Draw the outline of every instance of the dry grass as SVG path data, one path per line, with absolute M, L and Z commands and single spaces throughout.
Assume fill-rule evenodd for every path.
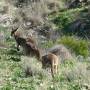
M 42 69 L 42 67 L 41 62 L 37 62 L 39 61 L 34 57 L 33 58 L 31 57 L 22 56 L 21 58 L 22 60 L 22 67 L 25 73 L 27 73 L 27 69 L 29 69 L 30 73 L 29 71 L 30 76 L 32 73 L 32 76 L 40 75 L 40 74 L 44 77 L 48 76 L 48 72 Z
M 30 5 L 29 3 L 26 7 L 26 5 L 21 8 L 17 8 L 13 6 L 13 3 L 15 3 L 15 0 L 14 1 L 10 0 L 6 1 L 8 2 L 5 1 L 6 3 L 9 2 L 8 5 L 9 9 L 9 13 L 11 17 L 18 17 L 21 21 L 23 17 L 21 17 L 23 16 L 19 14 L 24 13 L 25 14 L 25 18 L 26 16 L 27 18 L 32 20 L 36 23 L 34 24 L 42 24 L 47 20 L 47 16 L 50 12 L 57 11 L 59 10 L 57 9 L 60 9 L 63 5 L 61 1 L 57 0 L 41 0 L 37 2 L 31 2 L 30 0 Z
M 7 54 L 7 55 L 4 53 L 0 51 L 1 55 L 0 64 L 0 76 L 1 80 L 0 80 L 1 82 L 0 89 L 3 88 L 9 87 L 8 88 L 10 89 L 8 90 L 13 90 L 15 87 L 15 90 L 22 90 L 22 88 L 26 89 L 26 90 L 30 89 L 34 87 L 34 89 L 32 90 L 51 90 L 53 89 L 58 90 L 62 89 L 60 90 L 83 90 L 84 87 L 85 89 L 86 90 L 88 90 L 90 85 L 90 70 L 86 68 L 90 66 L 90 63 L 84 62 L 80 62 L 80 60 L 65 61 L 64 63 L 60 64 L 58 74 L 54 77 L 56 78 L 52 79 L 51 74 L 47 71 L 42 69 L 42 67 L 41 62 L 38 62 L 38 60 L 34 58 L 36 57 L 31 57 L 21 56 L 21 61 L 17 62 L 12 60 L 14 59 L 10 58 L 12 57 L 14 58 L 18 56 L 14 56 Z M 32 71 L 33 75 L 34 76 L 30 76 L 30 75 L 27 77 L 25 76 L 27 69 L 28 68 Z M 87 86 L 88 89 L 86 89 Z

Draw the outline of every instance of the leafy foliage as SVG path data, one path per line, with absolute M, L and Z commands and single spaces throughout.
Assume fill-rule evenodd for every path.
M 81 33 L 85 34 L 86 30 L 87 29 L 84 30 L 80 30 L 83 28 L 79 28 L 76 33 L 74 29 L 75 28 L 74 24 L 72 28 L 69 28 L 70 26 L 71 25 L 76 21 L 78 20 L 79 22 L 79 18 L 82 18 L 81 21 L 82 19 L 81 24 L 84 18 L 85 19 L 84 22 L 84 24 L 87 20 L 88 16 L 85 17 L 85 16 L 83 12 L 87 12 L 88 14 L 88 7 L 81 7 L 83 8 L 78 8 L 65 11 L 61 12 L 56 15 L 56 17 L 54 16 L 52 16 L 52 20 L 55 25 L 60 29 L 57 30 L 62 30 L 63 33 L 67 35 L 67 34 L 71 35 L 74 34 Z M 78 23 L 77 21 L 77 23 L 76 26 Z M 82 16 L 81 17 L 81 15 L 82 15 Z M 83 16 L 84 16 L 84 17 L 83 18 Z M 89 20 L 89 19 L 88 18 L 88 20 Z M 85 20 L 86 20 L 86 21 L 85 22 Z
M 58 41 L 58 42 L 63 44 L 67 46 L 72 50 L 74 51 L 72 52 L 74 52 L 78 55 L 84 55 L 82 56 L 87 57 L 89 54 L 88 46 L 88 42 L 86 40 L 78 39 L 72 36 L 64 36 L 59 40 Z

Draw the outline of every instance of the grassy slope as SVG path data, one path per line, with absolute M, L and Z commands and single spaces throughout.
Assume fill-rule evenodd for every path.
M 8 49 L 0 49 L 0 90 L 61 90 L 82 90 L 82 88 L 85 88 L 89 86 L 90 84 L 90 70 L 86 70 L 87 67 L 90 66 L 90 63 L 86 62 L 83 58 L 83 62 L 75 61 L 76 60 L 68 61 L 67 61 L 59 66 L 59 73 L 60 74 L 56 75 L 55 79 L 53 79 L 43 70 L 36 65 L 37 61 L 33 58 L 34 63 L 30 63 L 30 66 L 35 66 L 35 71 L 36 69 L 38 73 L 32 77 L 25 77 L 25 69 L 22 68 L 22 62 L 21 53 L 16 51 L 16 48 L 14 46 L 15 43 L 13 39 L 7 38 L 5 44 L 10 46 L 9 47 Z M 29 58 L 24 56 L 23 56 L 25 61 Z M 6 36 L 9 37 L 10 33 L 6 32 L 4 32 L 8 35 Z M 47 75 L 44 75 L 45 73 Z M 85 86 L 83 85 L 87 85 Z M 44 74 L 43 73 L 44 71 Z
M 9 46 L 9 48 L 5 49 L 4 48 L 0 48 L 0 90 L 84 90 L 82 89 L 89 90 L 85 88 L 88 88 L 90 84 L 90 69 L 89 67 L 87 71 L 86 69 L 88 66 L 90 67 L 90 63 L 86 62 L 84 59 L 80 59 L 80 58 L 76 60 L 68 61 L 67 61 L 59 66 L 59 74 L 57 75 L 56 76 L 54 80 L 45 72 L 44 73 L 47 75 L 42 76 L 43 74 L 43 70 L 36 65 L 37 61 L 36 62 L 34 57 L 33 59 L 34 63 L 30 63 L 30 67 L 31 66 L 35 65 L 37 69 L 36 68 L 37 72 L 41 72 L 42 74 L 38 74 L 33 77 L 27 77 L 26 79 L 24 69 L 22 67 L 22 59 L 21 57 L 22 53 L 18 52 L 17 51 L 15 47 L 14 48 L 15 43 L 13 39 L 11 38 L 10 37 L 10 32 L 2 27 L 0 27 L 0 32 L 1 30 L 5 32 L 5 38 L 6 40 L 4 44 L 6 45 L 4 46 Z M 26 62 L 28 58 L 28 57 L 23 56 L 23 60 L 24 58 Z M 83 62 L 79 62 L 79 60 L 83 60 Z M 73 12 L 73 10 L 70 10 L 70 12 Z M 69 11 L 65 12 L 68 13 L 68 12 Z M 63 16 L 63 13 L 62 14 Z

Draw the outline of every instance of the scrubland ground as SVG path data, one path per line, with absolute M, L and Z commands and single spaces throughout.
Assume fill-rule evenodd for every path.
M 6 45 L 9 45 L 9 48 L 8 48 L 4 46 L 5 48 L 0 47 L 0 90 L 61 90 L 89 90 L 90 88 L 90 58 L 86 59 L 82 58 L 84 57 L 79 57 L 75 59 L 71 60 L 67 60 L 63 63 L 59 64 L 59 68 L 58 73 L 53 80 L 50 73 L 47 71 L 42 69 L 41 67 L 41 63 L 37 61 L 34 57 L 27 57 L 23 55 L 20 50 L 19 53 L 14 46 L 15 46 L 15 43 L 13 39 L 8 40 L 10 39 L 6 40 Z M 27 67 L 31 68 L 31 69 L 33 72 L 33 76 L 27 76 L 25 75 Z
M 6 5 L 10 4 L 8 13 L 1 8 L 0 9 L 0 16 L 1 14 L 0 21 L 0 90 L 90 90 L 90 42 L 89 37 L 90 39 L 90 31 L 89 33 L 90 25 L 89 5 L 83 6 L 84 5 L 82 2 L 82 7 L 80 3 L 79 5 L 74 6 L 74 8 L 67 9 L 68 7 L 65 2 L 71 0 L 62 0 L 55 2 L 55 0 L 48 0 L 48 1 L 36 4 L 36 5 L 41 7 L 37 8 L 34 4 L 30 4 L 31 6 L 28 5 L 28 3 L 27 3 L 22 0 L 20 4 L 20 0 L 5 0 L 8 3 L 4 5 Z M 44 41 L 40 39 L 39 41 L 43 41 L 44 43 L 41 43 L 41 47 L 46 49 L 51 47 L 57 44 L 61 44 L 71 51 L 71 55 L 74 55 L 72 59 L 64 60 L 64 62 L 60 63 L 59 62 L 58 73 L 54 78 L 51 77 L 51 73 L 49 71 L 42 69 L 42 67 L 41 62 L 40 62 L 34 57 L 28 57 L 23 54 L 22 48 L 21 47 L 19 52 L 16 48 L 16 43 L 13 37 L 10 36 L 11 26 L 12 28 L 12 22 L 10 22 L 9 17 L 13 18 L 11 17 L 15 18 L 19 18 L 20 20 L 19 24 L 16 21 L 15 25 L 17 26 L 20 24 L 21 24 L 19 29 L 25 33 L 31 32 L 31 27 L 28 27 L 28 23 L 25 27 L 22 27 L 23 23 L 24 23 L 23 18 L 30 17 L 30 19 L 35 20 L 35 28 L 33 30 L 36 28 L 38 29 L 36 26 L 39 25 L 43 25 L 39 28 L 43 31 L 34 31 L 37 33 L 38 32 L 39 33 L 40 32 L 40 35 L 44 37 L 46 41 L 44 42 Z M 56 29 L 57 34 L 53 34 L 51 38 L 49 40 L 49 35 L 52 35 L 48 32 L 54 32 Z M 1 0 L 0 4 L 2 7 L 5 2 Z M 43 13 L 46 17 L 48 12 L 49 13 L 48 17 L 42 18 Z M 28 68 L 29 70 L 29 74 L 33 74 L 25 76 L 28 72 Z M 28 16 L 24 17 L 22 16 L 24 16 L 23 12 L 24 13 Z M 56 8 L 51 5 L 55 5 L 56 3 Z M 50 30 L 55 29 L 54 31 L 50 31 Z M 45 6 L 47 3 L 48 7 Z M 21 6 L 23 5 L 27 5 L 28 6 Z M 42 4 L 44 6 L 41 8 Z M 8 14 L 10 16 L 8 17 L 7 16 Z M 6 11 L 7 9 L 4 8 Z M 51 9 L 51 10 L 48 9 L 52 8 Z M 31 0 L 26 0 L 29 1 Z M 4 14 L 6 15 L 5 17 Z M 47 21 L 50 20 L 49 22 Z

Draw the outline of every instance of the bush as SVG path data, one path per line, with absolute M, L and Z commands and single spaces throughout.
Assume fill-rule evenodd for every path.
M 9 81 L 5 86 L 0 89 L 3 90 L 12 90 L 13 88 L 13 87 L 10 83 Z
M 53 22 L 60 27 L 61 24 L 64 28 L 66 26 L 77 18 L 76 15 L 80 13 L 81 10 L 82 12 L 83 8 L 79 9 L 78 7 L 77 9 L 67 10 L 69 11 L 60 12 L 56 17 L 54 16 Z
M 35 76 L 39 78 L 39 79 L 43 79 L 47 76 L 46 73 L 42 68 L 42 64 L 35 59 L 34 57 L 32 58 L 29 57 L 29 58 L 25 56 L 22 56 L 21 59 L 22 63 L 21 67 L 22 66 L 24 73 L 25 71 L 25 75 L 26 77 L 29 76 Z
M 70 25 L 75 21 L 80 18 L 78 17 L 80 16 L 81 18 L 81 13 L 83 15 L 83 13 L 82 12 L 88 8 L 89 7 L 85 7 L 85 9 L 83 6 L 82 8 L 78 8 L 69 10 L 62 12 L 61 11 L 58 15 L 57 14 L 55 18 L 55 14 L 53 17 L 52 15 L 52 21 L 59 29 L 60 31 L 61 29 L 64 34 L 70 34 L 74 33 L 74 29 L 73 31 L 74 26 L 72 29 L 72 33 L 71 30 L 69 30 Z
M 87 57 L 89 54 L 88 46 L 88 42 L 84 40 L 80 39 L 76 39 L 75 37 L 71 36 L 63 36 L 59 41 L 58 39 L 58 43 L 61 43 L 65 45 L 70 48 L 71 48 L 71 50 L 75 52 L 76 55 L 81 55 L 85 57 Z

